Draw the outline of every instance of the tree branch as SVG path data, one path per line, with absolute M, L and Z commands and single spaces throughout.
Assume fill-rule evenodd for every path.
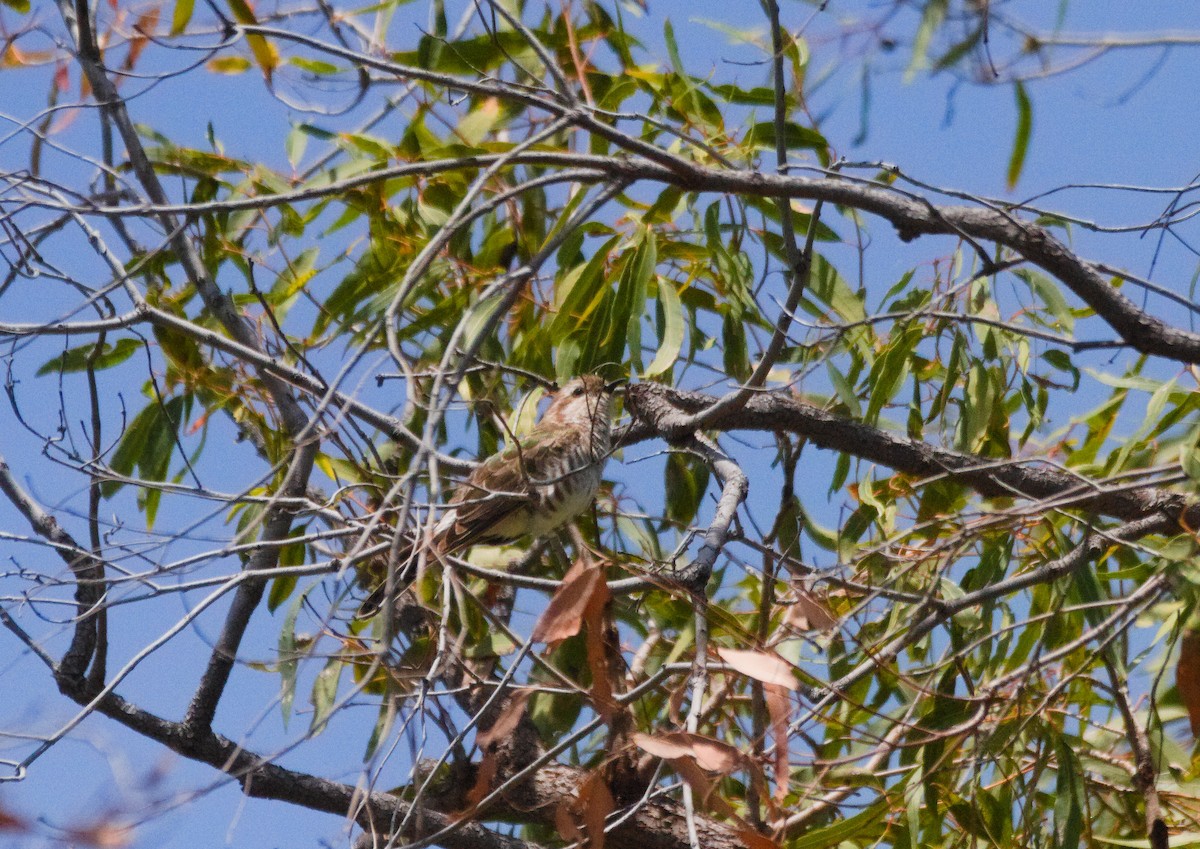
M 1052 499 L 1069 502 L 1069 506 L 1129 521 L 1155 516 L 1162 520 L 1156 532 L 1168 532 L 1175 528 L 1200 526 L 1200 505 L 1179 493 L 1163 491 L 1160 487 L 1109 488 L 1080 476 L 1036 464 L 1041 460 L 998 460 L 944 449 L 896 435 L 858 421 L 837 416 L 800 400 L 788 391 L 758 393 L 742 408 L 717 417 L 709 426 L 720 431 L 749 430 L 795 433 L 821 448 L 841 451 L 918 477 L 947 476 L 986 497 L 1013 497 L 1037 500 Z M 658 436 L 672 442 L 685 437 L 690 415 L 710 408 L 717 399 L 707 394 L 679 390 L 652 383 L 638 383 L 627 388 L 627 405 L 636 420 L 619 436 L 616 444 L 628 445 Z

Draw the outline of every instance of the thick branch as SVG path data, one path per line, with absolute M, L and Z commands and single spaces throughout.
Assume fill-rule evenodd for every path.
M 69 29 L 75 30 L 80 48 L 76 57 L 83 72 L 123 139 L 131 168 L 151 202 L 163 205 L 168 198 L 152 166 L 124 103 L 89 39 L 86 4 L 81 4 L 83 14 L 66 0 L 59 0 L 59 10 Z M 187 726 L 193 735 L 208 729 L 221 696 L 249 618 L 262 596 L 263 582 L 250 580 L 239 587 L 208 666 L 187 715 Z M 210 276 L 187 232 L 171 214 L 158 216 L 172 247 L 188 278 L 210 312 L 234 340 L 250 349 L 260 350 L 256 337 L 236 309 L 232 299 L 220 290 Z M 296 450 L 280 494 L 285 498 L 304 496 L 316 453 L 316 441 L 308 438 L 309 419 L 288 385 L 268 370 L 259 368 L 258 373 L 278 412 L 283 430 L 293 440 L 303 440 Z M 287 504 L 276 504 L 267 509 L 263 524 L 262 539 L 268 541 L 286 538 L 292 523 L 292 510 Z M 252 556 L 247 565 L 252 570 L 263 570 L 277 563 L 278 549 L 267 545 Z
M 1148 486 L 1107 490 L 1099 484 L 1076 475 L 1023 460 L 997 460 L 949 450 L 901 437 L 851 419 L 840 417 L 806 403 L 787 391 L 756 394 L 744 407 L 719 416 L 709 424 L 715 430 L 753 430 L 794 433 L 823 448 L 837 450 L 918 477 L 945 475 L 987 497 L 1069 500 L 1071 507 L 1131 521 L 1159 515 L 1163 521 L 1160 533 L 1181 525 L 1200 526 L 1200 506 L 1180 494 Z M 709 408 L 717 399 L 707 394 L 683 391 L 651 383 L 640 383 L 627 389 L 627 403 L 636 420 L 620 438 L 625 445 L 656 437 L 675 440 L 688 436 L 679 429 L 688 425 L 691 415 Z
M 75 628 L 71 643 L 56 671 L 61 685 L 64 679 L 76 680 L 82 677 L 95 652 L 97 641 L 97 621 L 95 614 L 101 601 L 103 567 L 101 562 L 86 549 L 79 545 L 54 517 L 42 510 L 15 480 L 5 459 L 0 455 L 0 490 L 26 519 L 37 534 L 48 541 L 70 569 L 75 579 L 76 619 Z
M 405 818 L 409 806 L 393 794 L 380 792 L 365 793 L 359 788 L 284 768 L 219 735 L 209 732 L 193 733 L 185 724 L 168 721 L 134 705 L 114 693 L 101 699 L 95 708 L 98 712 L 190 759 L 207 764 L 236 778 L 248 796 L 283 801 L 340 816 L 353 817 L 364 829 L 372 830 L 375 823 L 397 822 Z M 498 834 L 477 823 L 466 823 L 445 836 L 439 843 L 451 849 L 538 849 L 536 844 Z M 425 810 L 413 818 L 414 828 L 407 838 L 416 839 L 452 825 L 452 816 Z M 96 695 L 89 686 L 81 681 L 63 691 L 77 703 L 87 705 Z

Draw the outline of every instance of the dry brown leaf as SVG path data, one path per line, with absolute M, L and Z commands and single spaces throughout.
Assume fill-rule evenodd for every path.
M 464 814 L 476 808 L 479 804 L 490 792 L 498 769 L 498 758 L 494 750 L 486 750 L 481 759 L 476 771 L 476 779 L 474 784 L 466 794 L 467 810 Z
M 578 559 L 568 572 L 534 627 L 531 639 L 535 642 L 554 644 L 578 633 L 582 627 L 585 613 L 594 596 L 601 588 L 607 592 L 603 577 L 603 569 L 599 566 L 591 566 Z
M 640 748 L 653 755 L 669 760 L 684 758 L 691 758 L 703 769 L 728 775 L 742 763 L 742 754 L 737 748 L 715 739 L 687 732 L 676 731 L 674 732 L 663 732 L 653 735 L 636 732 L 632 735 L 634 743 Z
M 692 789 L 702 806 L 723 816 L 731 818 L 738 822 L 742 821 L 731 805 L 722 797 L 714 792 L 715 786 L 692 758 L 686 757 L 671 762 L 673 768 Z
M 818 630 L 823 631 L 837 629 L 838 621 L 827 608 L 825 604 L 804 590 L 797 590 L 797 600 L 787 607 L 784 616 L 784 624 L 798 631 L 807 631 Z
M 1180 654 L 1176 672 L 1177 687 L 1181 700 L 1188 712 L 1193 737 L 1200 737 L 1200 631 L 1188 629 L 1184 632 L 1181 642 Z
M 737 836 L 748 849 L 780 849 L 779 844 L 770 838 L 750 828 L 737 830 Z
M 676 739 L 676 732 L 664 732 L 657 735 L 651 735 L 636 731 L 632 736 L 633 742 L 641 749 L 660 758 L 671 759 L 688 756 L 692 754 L 690 743 Z
M 782 804 L 788 793 L 790 774 L 790 766 L 788 742 L 788 732 L 791 704 L 788 689 L 768 683 L 764 688 L 764 694 L 770 720 L 771 729 L 774 740 L 774 772 L 775 788 L 774 799 L 777 804 Z
M 613 698 L 613 684 L 609 677 L 616 673 L 609 661 L 609 654 L 605 643 L 607 630 L 605 620 L 605 613 L 609 599 L 609 592 L 606 584 L 602 580 L 592 593 L 583 617 L 587 625 L 586 654 L 591 676 L 591 694 L 593 706 L 606 722 L 610 721 L 618 706 Z M 602 574 L 602 570 L 596 570 Z
M 737 768 L 742 762 L 741 752 L 736 748 L 720 741 L 696 735 L 693 745 L 695 757 L 698 765 L 705 769 L 723 774 L 728 774 Z
M 605 822 L 607 817 L 617 806 L 601 770 L 590 774 L 581 785 L 579 792 L 579 803 L 582 807 L 584 829 L 589 841 L 589 849 L 603 849 L 605 842 Z
M 682 707 L 684 700 L 690 692 L 691 686 L 691 682 L 684 678 L 675 689 L 670 692 L 668 703 L 668 718 L 670 723 L 678 726 L 683 724 Z
M 738 672 L 761 682 L 784 687 L 790 690 L 796 689 L 798 685 L 792 666 L 780 656 L 773 653 L 723 648 L 718 647 L 716 651 L 722 660 Z
M 522 690 L 511 696 L 494 723 L 487 729 L 478 731 L 476 735 L 476 744 L 482 749 L 486 749 L 495 741 L 509 736 L 517 727 L 524 713 L 532 691 Z
M 564 800 L 555 808 L 555 828 L 566 843 L 576 843 L 582 841 L 584 835 L 575 822 L 575 816 L 572 810 L 573 802 Z

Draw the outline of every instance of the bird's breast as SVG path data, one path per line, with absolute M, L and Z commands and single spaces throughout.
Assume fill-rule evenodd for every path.
M 602 469 L 599 463 L 593 463 L 550 483 L 534 488 L 534 496 L 530 519 L 530 534 L 536 537 L 548 533 L 573 519 L 589 507 L 595 496 L 602 478 Z

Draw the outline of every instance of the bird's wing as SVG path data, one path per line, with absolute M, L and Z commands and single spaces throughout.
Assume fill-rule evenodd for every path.
M 452 551 L 480 543 L 497 543 L 510 542 L 522 534 L 504 533 L 500 526 L 521 510 L 535 509 L 538 499 L 534 490 L 535 482 L 551 478 L 550 469 L 557 465 L 555 459 L 561 455 L 563 441 L 569 434 L 540 432 L 535 428 L 534 432 L 514 446 L 491 457 L 477 468 L 455 491 L 450 503 L 454 513 L 453 523 L 441 533 L 439 540 L 443 551 Z

